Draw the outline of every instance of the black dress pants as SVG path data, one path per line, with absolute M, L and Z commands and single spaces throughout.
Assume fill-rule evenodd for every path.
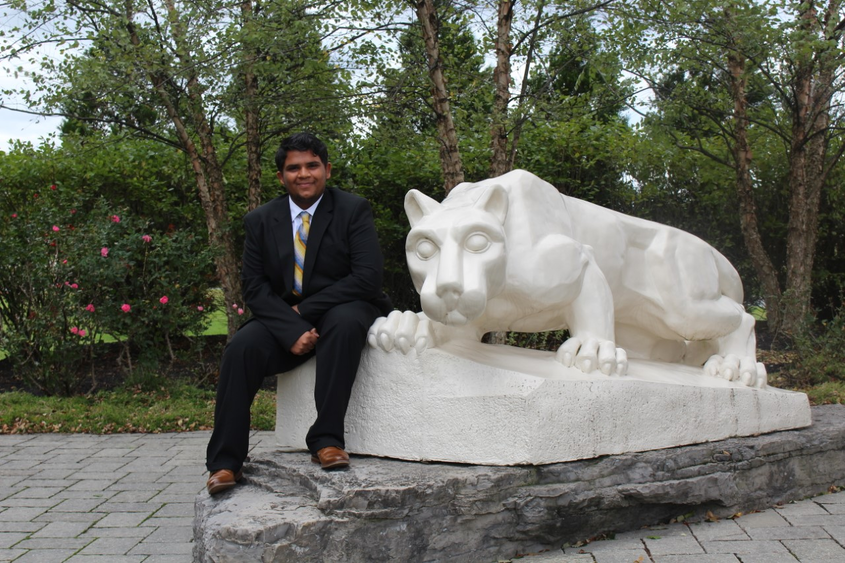
M 306 436 L 306 445 L 312 453 L 329 446 L 345 447 L 344 436 L 344 419 L 368 329 L 380 314 L 377 307 L 365 301 L 355 301 L 335 306 L 321 318 L 316 327 L 319 337 L 315 350 L 305 355 L 295 355 L 281 347 L 267 328 L 257 318 L 242 326 L 224 350 L 218 385 L 214 428 L 207 450 L 207 469 L 212 472 L 222 469 L 240 470 L 247 455 L 249 444 L 250 407 L 265 377 L 289 371 L 316 355 L 316 381 L 314 393 L 317 418 Z

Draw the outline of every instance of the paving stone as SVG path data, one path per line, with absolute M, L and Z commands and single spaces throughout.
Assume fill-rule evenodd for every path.
M 147 537 L 154 531 L 154 528 L 146 527 L 127 527 L 105 528 L 102 527 L 98 528 L 91 528 L 79 536 L 81 538 L 106 538 L 115 537 L 134 538 L 138 541 Z
M 559 551 L 551 552 L 526 556 L 514 561 L 518 561 L 521 563 L 594 563 L 594 558 L 589 555 L 567 555 Z
M 143 563 L 185 563 L 189 560 L 183 555 L 166 555 L 154 554 L 143 560 Z
M 108 537 L 106 538 L 98 538 L 93 540 L 80 551 L 78 555 L 122 555 L 126 554 L 141 541 L 137 538 L 125 537 Z
M 18 558 L 14 559 L 15 563 L 62 563 L 74 554 L 76 550 L 70 549 L 40 549 L 33 551 L 28 551 Z
M 0 549 L 7 549 L 14 546 L 17 543 L 23 540 L 28 537 L 28 533 L 16 532 L 0 532 Z
M 607 553 L 594 554 L 593 557 L 596 563 L 626 563 L 637 562 L 638 560 L 643 563 L 651 562 L 645 550 L 632 550 L 630 551 L 606 552 Z
M 192 554 L 193 550 L 193 542 L 175 543 L 176 542 L 166 543 L 157 543 L 143 541 L 130 550 L 129 555 L 150 555 L 155 554 L 166 555 L 184 555 L 188 556 Z
M 701 545 L 691 534 L 685 537 L 668 537 L 655 540 L 646 538 L 644 541 L 648 550 L 653 556 L 658 555 L 702 554 L 705 552 Z
M 845 503 L 829 503 L 827 504 L 820 504 L 828 513 L 833 514 L 840 515 L 845 514 Z
M 194 512 L 194 507 L 193 503 L 185 502 L 178 503 L 173 503 L 165 504 L 161 509 L 156 512 L 153 516 L 157 518 L 164 517 L 188 517 L 193 518 Z
M 817 515 L 826 515 L 830 513 L 823 508 L 823 507 L 811 500 L 807 500 L 789 504 L 782 507 L 776 507 L 775 511 L 788 519 L 794 516 Z
M 174 527 L 193 526 L 193 517 L 158 517 L 154 516 L 141 523 L 141 526 L 162 527 Z
M 161 527 L 157 529 L 144 540 L 147 543 L 156 542 L 171 543 L 169 542 L 184 543 L 190 543 L 193 539 L 193 531 L 192 527 L 186 526 L 177 526 L 173 527 Z
M 43 514 L 36 519 L 36 521 L 45 523 L 54 522 L 83 523 L 92 524 L 105 517 L 107 513 L 91 512 L 55 512 L 51 511 Z
M 822 527 L 812 526 L 806 526 L 804 527 L 786 527 L 764 528 L 756 528 L 748 531 L 749 536 L 755 540 L 776 540 L 799 539 L 829 539 L 832 537 Z
M 816 502 L 822 504 L 845 504 L 845 491 L 835 493 L 822 495 L 813 499 Z
M 644 545 L 641 539 L 635 538 L 627 538 L 621 539 L 617 537 L 616 539 L 611 539 L 592 542 L 583 546 L 577 547 L 570 547 L 564 548 L 564 552 L 568 554 L 591 553 L 604 553 L 616 551 L 625 551 L 644 550 Z
M 0 506 L 9 508 L 16 507 L 43 508 L 49 509 L 57 505 L 63 501 L 61 499 L 51 498 L 21 498 L 11 497 L 0 501 Z
M 95 527 L 126 527 L 142 525 L 149 517 L 151 513 L 126 512 L 128 513 L 113 513 L 109 514 L 96 523 Z
M 14 546 L 16 548 L 31 550 L 64 549 L 73 549 L 78 550 L 86 546 L 92 540 L 67 537 L 60 538 L 33 538 L 22 541 Z
M 791 525 L 789 522 L 774 510 L 768 510 L 770 511 L 746 514 L 734 520 L 739 526 L 746 530 L 757 527 L 761 527 L 765 528 L 781 526 L 787 527 Z
M 655 556 L 653 560 L 656 563 L 740 563 L 740 561 L 734 554 L 700 554 L 696 555 L 677 555 Z M 647 558 L 642 561 L 647 562 Z
M 701 543 L 706 553 L 731 553 L 741 555 L 744 562 L 745 554 L 788 554 L 787 549 L 779 541 L 710 541 Z
M 86 522 L 69 522 L 59 521 L 57 522 L 51 522 L 38 531 L 31 535 L 32 538 L 72 538 L 81 534 L 90 527 L 90 523 Z
M 42 507 L 12 507 L 0 512 L 0 522 L 19 522 L 32 520 L 46 512 L 46 508 Z
M 845 515 L 836 515 L 829 514 L 825 515 L 811 515 L 787 517 L 787 518 L 793 526 L 845 526 Z
M 845 561 L 845 549 L 832 539 L 808 539 L 806 540 L 785 540 L 782 542 L 792 554 L 796 556 L 803 563 L 830 562 L 841 562 Z
M 740 541 L 749 539 L 748 534 L 739 525 L 735 520 L 727 519 L 714 522 L 708 522 L 694 523 L 689 525 L 690 532 L 700 541 L 724 541 L 729 540 Z
M 28 487 L 16 493 L 12 498 L 49 498 L 53 496 L 64 489 L 64 487 L 39 487 L 31 486 L 33 487 Z
M 135 556 L 123 555 L 90 555 L 78 554 L 65 561 L 65 563 L 139 563 L 143 562 L 146 563 L 150 560 L 142 555 Z M 185 563 L 184 559 L 183 561 L 179 563 Z
M 0 549 L 0 561 L 5 562 L 12 561 L 19 558 L 21 556 L 26 553 L 26 550 L 16 549 Z
M 823 529 L 835 540 L 841 545 L 845 545 L 845 526 L 824 526 Z
M 112 503 L 144 503 L 150 500 L 153 496 L 157 494 L 157 490 L 151 490 L 148 488 L 145 490 L 138 490 L 122 491 L 115 495 L 108 500 Z
M 33 522 L 27 521 L 5 522 L 0 521 L 0 533 L 9 532 L 24 532 L 29 533 L 37 531 L 48 524 L 45 522 Z
M 794 556 L 787 551 L 786 553 L 781 553 L 775 554 L 771 553 L 753 554 L 742 554 L 738 556 L 741 558 L 742 563 L 797 563 L 798 561 Z
M 73 499 L 64 499 L 58 504 L 52 507 L 51 511 L 56 512 L 89 512 L 106 502 L 106 499 L 92 499 L 77 498 Z
M 98 510 L 115 513 L 124 512 L 144 512 L 151 514 L 159 510 L 165 504 L 161 502 L 121 503 L 109 501 L 98 507 Z

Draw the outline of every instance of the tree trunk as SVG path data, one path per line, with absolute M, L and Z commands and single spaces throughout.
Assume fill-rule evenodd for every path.
M 253 62 L 260 55 L 245 48 L 244 59 L 244 109 L 247 161 L 248 199 L 248 211 L 255 210 L 261 203 L 262 192 L 261 183 L 261 165 L 260 158 L 261 146 L 259 122 L 259 111 L 257 105 L 258 80 L 253 70 Z M 253 7 L 252 0 L 243 0 L 241 5 L 244 27 L 249 29 L 253 16 Z
M 510 98 L 511 52 L 510 36 L 513 16 L 513 7 L 515 0 L 500 0 L 499 4 L 497 24 L 497 34 L 495 42 L 496 64 L 493 77 L 495 91 L 492 115 L 491 134 L 491 146 L 492 152 L 489 173 L 490 177 L 499 176 L 509 171 L 511 167 L 511 159 L 509 158 L 507 121 L 508 115 L 508 105 Z
M 451 111 L 449 97 L 443 72 L 437 31 L 439 26 L 437 15 L 432 0 L 415 0 L 414 6 L 422 28 L 422 32 L 428 61 L 428 67 L 431 84 L 431 90 L 438 134 L 441 167 L 444 178 L 444 189 L 447 194 L 456 185 L 464 181 L 464 176 L 461 156 L 459 151 L 456 131 Z
M 748 140 L 747 96 L 747 79 L 745 75 L 745 58 L 736 51 L 731 51 L 727 58 L 730 75 L 730 90 L 734 105 L 734 143 L 732 149 L 735 164 L 736 186 L 740 211 L 740 224 L 745 243 L 763 289 L 769 330 L 775 332 L 780 329 L 781 315 L 781 292 L 777 271 L 763 245 L 758 226 L 750 167 L 752 155 Z
M 812 274 L 818 233 L 819 211 L 822 188 L 827 178 L 827 130 L 830 124 L 830 109 L 835 69 L 839 64 L 829 45 L 818 47 L 814 45 L 812 51 L 798 54 L 791 102 L 792 120 L 792 135 L 789 158 L 790 164 L 790 194 L 783 324 L 785 330 L 793 334 L 802 331 L 811 313 Z M 833 41 L 827 29 L 822 28 L 818 19 L 815 2 L 802 3 L 799 28 L 809 36 L 811 41 Z M 839 1 L 830 1 L 826 11 L 824 21 L 839 21 Z
M 187 53 L 182 47 L 184 40 L 178 14 L 172 0 L 165 0 L 173 24 L 172 31 L 178 58 L 189 73 L 187 84 L 189 110 L 202 151 L 200 155 L 177 113 L 174 103 L 168 102 L 172 112 L 171 117 L 175 125 L 182 124 L 180 137 L 191 158 L 206 218 L 210 247 L 216 251 L 215 263 L 218 277 L 223 291 L 228 323 L 228 337 L 232 337 L 241 322 L 236 310 L 243 307 L 241 284 L 239 274 L 239 263 L 231 231 L 222 170 L 213 142 L 212 131 L 206 116 L 198 77 Z M 161 95 L 170 97 L 160 83 L 158 89 Z M 240 307 L 231 307 L 235 303 Z

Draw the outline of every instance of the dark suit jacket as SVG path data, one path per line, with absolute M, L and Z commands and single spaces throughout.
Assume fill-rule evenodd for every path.
M 284 349 L 289 350 L 301 335 L 313 328 L 324 313 L 336 305 L 359 300 L 372 302 L 385 316 L 392 308 L 389 298 L 382 292 L 383 258 L 379 247 L 370 204 L 365 199 L 334 188 L 327 187 L 311 221 L 303 272 L 303 297 L 298 297 L 292 293 L 294 262 L 293 238 L 288 194 L 278 197 L 247 214 L 244 219 L 246 235 L 243 257 L 242 278 L 244 300 L 255 318 L 267 326 Z M 297 304 L 300 314 L 296 314 L 291 307 Z

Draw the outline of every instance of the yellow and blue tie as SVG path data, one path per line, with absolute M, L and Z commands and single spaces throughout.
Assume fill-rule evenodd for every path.
M 294 286 L 293 290 L 296 295 L 302 295 L 302 286 L 304 262 L 310 225 L 310 214 L 304 211 L 298 215 L 301 219 L 301 223 L 294 238 L 295 263 L 294 280 Z

